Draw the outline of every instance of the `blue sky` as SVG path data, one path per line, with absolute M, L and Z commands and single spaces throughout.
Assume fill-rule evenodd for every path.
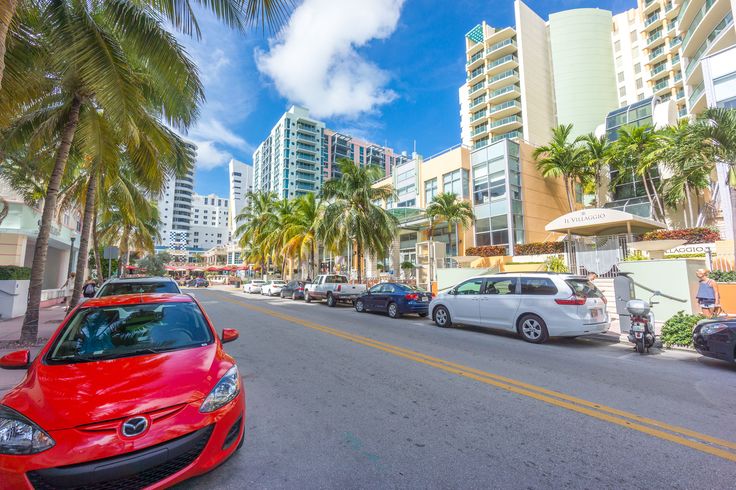
M 199 146 L 195 186 L 197 193 L 228 195 L 227 161 L 232 157 L 250 164 L 252 151 L 268 133 L 283 112 L 294 103 L 305 105 L 331 127 L 400 150 L 411 151 L 416 140 L 418 153 L 428 156 L 460 142 L 458 88 L 464 81 L 464 33 L 483 20 L 494 26 L 513 25 L 513 0 L 432 0 L 302 0 L 280 32 L 272 33 L 253 30 L 244 34 L 227 30 L 205 13 L 199 17 L 203 33 L 202 40 L 181 39 L 199 67 L 207 98 L 198 123 L 187 136 Z M 588 0 L 530 1 L 526 3 L 546 20 L 549 13 L 572 8 L 599 7 L 618 13 L 636 5 L 635 0 L 592 1 Z

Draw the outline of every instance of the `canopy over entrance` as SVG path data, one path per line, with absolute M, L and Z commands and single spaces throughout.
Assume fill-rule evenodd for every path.
M 614 209 L 592 208 L 572 212 L 559 217 L 546 225 L 545 231 L 585 236 L 594 236 L 624 234 L 639 234 L 658 229 L 666 228 L 665 224 L 657 221 Z

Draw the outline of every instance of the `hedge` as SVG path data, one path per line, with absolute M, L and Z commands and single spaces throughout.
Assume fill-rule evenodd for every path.
M 26 267 L 12 266 L 0 266 L 0 280 L 29 280 L 31 275 L 31 269 Z
M 485 246 L 473 247 L 466 249 L 466 255 L 469 256 L 491 257 L 498 256 L 502 256 L 506 255 L 506 247 L 502 246 L 487 245 Z
M 729 283 L 736 282 L 736 271 L 712 271 L 709 273 L 709 277 L 717 282 L 722 283 Z
M 645 233 L 641 236 L 643 240 L 666 240 L 675 239 L 686 240 L 686 244 L 708 243 L 720 240 L 719 232 L 710 228 L 700 227 L 696 228 L 690 228 L 674 230 L 658 230 Z
M 698 315 L 688 314 L 683 311 L 679 311 L 664 323 L 661 333 L 661 339 L 665 346 L 677 345 L 678 346 L 692 346 L 692 341 L 693 327 L 701 320 L 706 317 L 702 315 Z
M 547 241 L 545 242 L 535 242 L 523 244 L 518 244 L 514 246 L 515 255 L 537 255 L 556 254 L 564 252 L 564 243 L 556 241 Z

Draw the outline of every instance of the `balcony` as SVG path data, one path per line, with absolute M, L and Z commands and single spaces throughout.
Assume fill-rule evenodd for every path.
M 720 35 L 725 30 L 729 29 L 733 24 L 733 17 L 731 12 L 729 12 L 713 30 L 688 61 L 686 72 L 686 78 L 688 78 L 697 65 L 704 54 Z
M 657 48 L 649 53 L 649 61 L 652 62 L 656 61 L 661 57 L 666 56 L 664 44 L 663 44 Z
M 472 149 L 474 150 L 485 147 L 489 144 L 489 139 L 488 137 L 484 137 L 474 142 L 473 145 Z
M 688 108 L 684 107 L 678 110 L 678 117 L 681 118 L 686 117 L 688 113 L 687 114 L 687 109 Z
M 501 71 L 510 69 L 518 67 L 518 60 L 516 56 L 512 54 L 507 55 L 492 61 L 493 62 L 488 63 L 486 71 L 488 75 L 492 75 Z
M 653 68 L 650 73 L 652 78 L 653 77 L 662 72 L 666 70 L 667 66 L 666 62 L 663 62 L 663 63 L 656 65 Z
M 470 67 L 472 65 L 477 61 L 483 58 L 483 51 L 479 51 L 471 56 L 471 57 L 466 64 L 466 66 Z
M 669 17 L 670 13 L 674 14 L 675 10 L 676 10 L 673 1 L 668 2 L 670 3 L 665 4 L 664 9 L 666 16 Z
M 669 88 L 669 77 L 665 77 L 654 84 L 653 89 L 653 91 L 656 95 L 658 92 L 662 92 L 665 89 Z
M 674 37 L 669 41 L 670 48 L 673 49 L 676 47 L 681 44 L 681 38 L 679 35 Z
M 684 99 L 685 95 L 684 90 L 682 87 L 681 89 L 677 90 L 676 95 L 676 99 L 679 100 Z
M 485 67 L 483 66 L 479 66 L 470 72 L 467 77 L 467 82 L 469 83 L 473 83 L 477 82 L 479 77 L 483 76 L 485 71 Z
M 485 80 L 482 81 L 477 83 L 471 87 L 469 89 L 469 95 L 471 96 L 481 89 L 485 88 Z
M 495 117 L 503 117 L 511 114 L 518 113 L 521 109 L 521 103 L 517 100 L 510 100 L 499 104 L 495 105 L 490 108 L 490 114 Z
M 297 151 L 296 154 L 296 158 L 299 160 L 303 160 L 311 162 L 315 162 L 317 161 L 315 157 L 311 155 Z
M 694 106 L 699 99 L 704 93 L 704 82 L 702 82 L 693 89 L 693 91 L 688 100 L 688 104 L 692 112 Z
M 317 153 L 318 151 L 316 147 L 311 145 L 308 145 L 303 143 L 297 142 L 296 146 L 300 149 L 306 151 L 312 152 L 313 153 Z
M 671 61 L 671 64 L 673 68 L 678 64 L 679 64 L 681 58 L 680 57 L 679 53 L 678 53 L 674 55 Z
M 644 2 L 643 9 L 642 13 L 646 14 L 652 11 L 659 6 L 659 2 L 656 0 L 645 0 Z
M 693 34 L 697 29 L 701 22 L 715 2 L 715 0 L 706 0 L 702 7 L 698 10 L 693 19 L 689 25 L 686 30 L 686 33 L 683 40 L 683 46 L 687 46 Z
M 471 123 L 476 121 L 487 116 L 488 112 L 485 108 L 481 110 L 472 114 L 470 120 Z
M 507 70 L 496 75 L 489 79 L 488 84 L 488 89 L 494 89 L 498 87 L 519 81 L 519 75 L 518 71 L 514 70 Z
M 520 96 L 520 88 L 517 84 L 512 84 L 493 91 L 490 96 L 489 102 L 500 103 L 510 99 L 516 98 Z
M 648 46 L 652 44 L 656 41 L 662 38 L 662 31 L 663 31 L 660 27 L 658 30 L 654 31 L 649 35 L 647 39 L 646 44 Z
M 498 120 L 491 123 L 490 127 L 496 132 L 503 131 L 507 131 L 512 129 L 516 129 L 522 126 L 522 118 L 519 116 L 513 115 L 515 116 L 509 116 Z
M 471 102 L 470 109 L 472 109 L 486 102 L 486 96 L 484 95 L 480 97 L 479 97 L 472 101 Z
M 299 163 L 295 166 L 300 170 L 310 172 L 318 172 L 319 169 L 316 166 Z
M 514 38 L 508 38 L 501 41 L 490 46 L 486 51 L 486 55 L 491 55 L 496 56 L 510 54 L 516 51 L 516 42 Z
M 483 123 L 475 128 L 471 131 L 471 136 L 474 137 L 481 134 L 488 132 L 488 125 L 487 123 Z
M 523 137 L 522 132 L 518 131 L 512 131 L 507 133 L 494 136 L 491 141 L 493 143 L 506 139 L 521 138 Z
M 646 27 L 650 25 L 659 20 L 660 20 L 660 13 L 658 10 L 657 12 L 647 17 L 644 22 L 644 26 Z
M 675 74 L 673 80 L 674 78 L 674 82 L 676 83 L 681 80 L 682 80 L 682 72 L 678 70 Z
M 308 125 L 301 123 L 297 123 L 297 131 L 316 134 L 317 130 L 316 126 L 312 125 Z
M 304 184 L 300 182 L 297 182 L 295 187 L 300 190 L 313 191 L 315 190 L 315 187 L 312 185 Z

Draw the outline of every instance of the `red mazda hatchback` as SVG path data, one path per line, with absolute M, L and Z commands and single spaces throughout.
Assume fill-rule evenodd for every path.
M 29 369 L 23 381 L 0 399 L 0 488 L 68 489 L 159 488 L 168 486 L 212 469 L 224 461 L 242 445 L 245 419 L 245 394 L 235 361 L 223 349 L 222 344 L 238 338 L 237 330 L 225 329 L 220 339 L 198 303 L 191 296 L 172 294 L 114 296 L 88 300 L 69 315 L 33 362 L 27 350 L 9 354 L 0 359 L 0 367 Z

